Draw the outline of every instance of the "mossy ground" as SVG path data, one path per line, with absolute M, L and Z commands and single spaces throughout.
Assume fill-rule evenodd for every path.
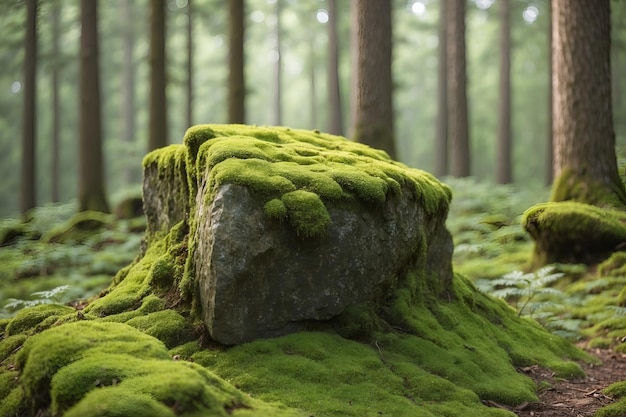
M 533 321 L 520 317 L 503 302 L 480 293 L 463 276 L 454 276 L 452 299 L 440 299 L 426 288 L 417 295 L 411 290 L 398 291 L 394 301 L 377 317 L 368 312 L 351 315 L 365 320 L 353 334 L 358 339 L 348 339 L 330 331 L 302 332 L 276 339 L 262 340 L 231 348 L 197 344 L 202 338 L 189 307 L 182 305 L 185 243 L 188 227 L 181 223 L 168 234 L 154 235 L 143 258 L 118 273 L 113 285 L 79 314 L 65 309 L 25 309 L 18 319 L 0 321 L 2 365 L 0 373 L 0 414 L 34 415 L 41 410 L 62 415 L 130 415 L 343 416 L 415 415 L 434 416 L 514 416 L 505 410 L 485 407 L 480 400 L 491 400 L 505 405 L 535 400 L 535 386 L 527 377 L 516 372 L 516 367 L 538 363 L 565 377 L 579 375 L 580 367 L 571 360 L 590 360 L 568 342 L 545 331 Z M 516 228 L 517 213 L 511 211 L 506 217 L 477 223 L 488 235 L 507 227 L 494 242 L 504 247 L 529 243 Z M 491 274 L 489 260 L 504 256 L 505 248 L 485 261 L 484 274 Z M 508 257 L 507 265 L 521 265 L 522 255 Z M 275 139 L 271 130 L 266 132 L 267 140 Z M 194 149 L 193 139 L 187 145 Z

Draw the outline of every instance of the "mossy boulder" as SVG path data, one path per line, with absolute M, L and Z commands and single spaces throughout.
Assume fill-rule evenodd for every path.
M 419 265 L 426 284 L 439 292 L 449 291 L 452 278 L 451 262 L 452 242 L 445 226 L 451 191 L 429 174 L 392 161 L 386 153 L 338 137 L 317 132 L 279 128 L 210 125 L 194 127 L 187 132 L 183 145 L 175 145 L 152 152 L 144 160 L 144 191 L 149 234 L 167 232 L 175 223 L 187 220 L 189 226 L 187 272 L 192 294 L 196 297 L 211 338 L 223 344 L 236 344 L 260 338 L 277 336 L 306 328 L 311 320 L 328 320 L 359 303 L 378 302 L 408 268 Z
M 594 264 L 602 261 L 610 256 L 614 252 L 623 248 L 626 241 L 626 212 L 616 209 L 569 201 L 545 203 L 536 205 L 524 212 L 523 223 L 525 229 L 535 241 L 534 264 L 539 266 L 557 262 L 566 263 L 581 263 Z

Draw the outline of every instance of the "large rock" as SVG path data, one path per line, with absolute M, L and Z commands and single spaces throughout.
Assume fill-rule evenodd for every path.
M 179 147 L 161 150 L 148 156 L 144 164 L 144 196 L 149 232 L 156 233 L 170 228 L 178 221 L 189 218 L 187 274 L 191 274 L 204 321 L 211 337 L 220 343 L 235 344 L 259 338 L 278 336 L 304 328 L 312 320 L 328 320 L 359 303 L 379 302 L 404 279 L 403 273 L 417 265 L 424 285 L 439 293 L 449 290 L 452 278 L 451 264 L 452 242 L 444 224 L 450 196 L 449 190 L 430 175 L 393 161 L 384 153 L 334 136 L 282 128 L 255 128 L 244 126 L 203 126 L 190 129 L 185 140 L 186 157 L 182 159 Z M 187 182 L 182 180 L 180 166 L 186 160 Z

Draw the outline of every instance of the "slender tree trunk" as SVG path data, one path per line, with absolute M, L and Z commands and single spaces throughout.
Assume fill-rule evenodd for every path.
M 343 116 L 341 102 L 340 84 L 339 80 L 338 45 L 339 42 L 337 30 L 337 9 L 336 0 L 328 0 L 328 12 L 329 18 L 328 23 L 328 73 L 327 78 L 329 111 L 328 128 L 328 132 L 337 135 L 343 135 Z
M 350 101 L 349 105 L 350 111 L 350 120 L 348 136 L 350 137 L 354 137 L 357 117 L 357 101 L 358 79 L 358 64 L 359 58 L 358 39 L 358 27 L 357 10 L 359 0 L 350 0 L 350 66 L 351 70 L 350 83 Z
M 231 0 L 228 2 L 229 8 L 229 56 L 228 99 L 228 123 L 245 123 L 245 58 L 244 49 L 245 33 L 244 14 L 245 5 L 244 0 Z
M 24 86 L 22 142 L 21 185 L 21 212 L 25 213 L 36 205 L 36 180 L 35 176 L 36 168 L 35 154 L 36 134 L 36 79 L 37 57 L 37 0 L 26 0 L 27 13 L 26 22 L 26 28 L 24 42 L 25 51 L 24 68 Z
M 448 136 L 447 93 L 447 62 L 446 9 L 446 4 L 447 0 L 440 0 L 439 3 L 440 8 L 439 21 L 438 67 L 438 109 L 436 123 L 435 168 L 435 175 L 441 178 L 448 174 Z
M 575 200 L 593 204 L 626 204 L 626 194 L 617 170 L 611 96 L 610 35 L 610 0 L 553 0 L 553 38 L 554 52 L 553 90 L 554 168 L 555 180 L 552 197 L 553 201 Z
M 548 70 L 548 74 L 550 78 L 548 84 L 548 92 L 547 96 L 548 102 L 547 130 L 546 151 L 546 161 L 545 182 L 548 186 L 552 185 L 554 179 L 553 162 L 554 158 L 553 145 L 553 86 L 552 82 L 553 64 L 553 56 L 552 52 L 553 48 L 552 33 L 552 19 L 551 16 L 548 20 L 548 45 L 549 49 Z M 548 0 L 551 8 L 551 0 Z
M 60 109 L 59 86 L 59 77 L 60 55 L 59 47 L 60 29 L 60 4 L 59 0 L 53 0 L 51 4 L 51 21 L 52 31 L 51 35 L 52 47 L 52 71 L 51 75 L 52 105 L 52 123 L 51 166 L 50 177 L 51 183 L 51 198 L 54 203 L 60 201 L 59 190 L 60 158 Z
M 357 39 L 358 57 L 357 76 L 358 80 L 356 104 L 356 121 L 354 131 L 354 140 L 386 151 L 392 158 L 396 157 L 393 126 L 392 83 L 391 61 L 392 57 L 392 30 L 391 7 L 390 2 L 377 0 L 359 0 L 355 9 L 357 22 Z
M 451 174 L 456 177 L 466 177 L 470 175 L 470 155 L 467 98 L 466 90 L 467 86 L 465 37 L 465 0 L 448 0 L 446 11 L 448 20 L 447 29 L 447 50 L 448 102 L 448 137 L 451 144 Z
M 120 7 L 123 35 L 122 43 L 123 57 L 122 82 L 122 94 L 123 96 L 121 109 L 122 111 L 122 138 L 129 148 L 131 144 L 135 141 L 135 71 L 134 48 L 135 43 L 133 26 L 134 22 L 133 9 L 134 0 L 121 0 Z M 133 182 L 135 170 L 130 167 L 126 167 L 124 175 L 127 183 Z
M 79 82 L 80 94 L 79 119 L 79 211 L 91 210 L 105 212 L 110 212 L 105 195 L 103 155 L 100 98 L 99 60 L 97 6 L 98 0 L 81 0 L 80 72 Z
M 511 34 L 510 19 L 509 0 L 500 0 L 500 18 L 501 22 L 500 39 L 500 69 L 498 135 L 497 168 L 497 172 L 496 179 L 498 184 L 507 184 L 512 181 L 511 140 L 511 97 L 510 74 L 510 40 Z
M 194 55 L 193 42 L 192 0 L 188 0 L 187 11 L 188 22 L 187 27 L 187 92 L 186 115 L 187 128 L 193 125 L 193 105 L 194 101 L 193 86 L 193 59 Z
M 281 0 L 275 0 L 275 13 L 276 17 L 275 34 L 276 43 L 275 48 L 276 55 L 275 72 L 275 84 L 273 108 L 274 108 L 274 124 L 278 126 L 282 125 L 282 63 L 281 40 L 281 15 L 282 7 Z
M 149 116 L 149 136 L 148 145 L 150 151 L 167 145 L 167 123 L 166 100 L 166 68 L 165 45 L 165 0 L 151 0 L 150 39 L 150 93 Z

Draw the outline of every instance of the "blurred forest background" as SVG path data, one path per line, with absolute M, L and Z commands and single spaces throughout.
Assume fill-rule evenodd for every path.
M 246 0 L 244 12 L 245 40 L 245 123 L 263 125 L 281 124 L 292 127 L 329 131 L 328 63 L 329 59 L 329 0 Z M 106 187 L 113 202 L 128 194 L 140 194 L 141 160 L 148 149 L 150 93 L 149 60 L 151 2 L 147 0 L 101 0 L 98 11 L 102 121 Z M 79 0 L 41 0 L 37 11 L 36 160 L 36 205 L 73 199 L 77 196 L 78 162 L 80 4 Z M 167 142 L 179 143 L 190 124 L 228 122 L 228 34 L 229 0 L 166 0 Z M 441 0 L 392 0 L 394 109 L 395 137 L 398 159 L 412 167 L 434 172 L 436 156 L 439 28 Z M 510 0 L 510 16 L 512 181 L 525 187 L 546 185 L 549 167 L 546 154 L 550 140 L 550 0 Z M 497 0 L 467 0 L 465 11 L 471 175 L 480 181 L 496 182 L 497 160 L 501 15 Z M 20 212 L 20 165 L 24 87 L 24 40 L 27 15 L 23 0 L 0 0 L 0 200 L 0 217 L 14 216 Z M 612 25 L 613 113 L 618 146 L 626 144 L 626 0 L 611 1 Z M 350 102 L 352 81 L 350 0 L 337 0 L 336 5 L 339 86 L 342 106 L 341 133 L 350 138 L 352 124 Z M 58 191 L 53 193 L 55 143 L 53 139 L 55 77 L 58 90 Z

